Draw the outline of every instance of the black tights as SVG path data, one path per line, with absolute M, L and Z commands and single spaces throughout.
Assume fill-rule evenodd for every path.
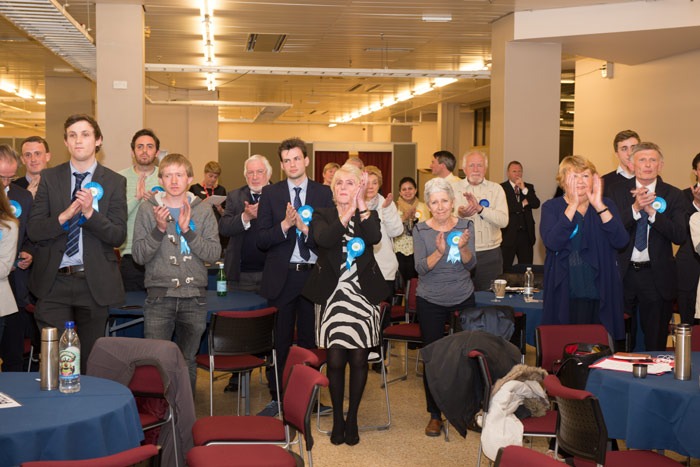
M 329 388 L 333 409 L 333 419 L 334 431 L 342 430 L 342 427 L 355 434 L 357 433 L 357 416 L 362 395 L 366 384 L 368 372 L 368 366 L 367 362 L 369 349 L 347 349 L 334 347 L 327 350 L 327 375 L 329 379 Z M 343 416 L 345 377 L 346 364 L 350 364 L 349 389 L 349 403 L 346 421 Z

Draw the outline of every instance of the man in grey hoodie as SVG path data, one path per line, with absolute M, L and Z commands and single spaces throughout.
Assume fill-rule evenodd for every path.
M 170 154 L 160 162 L 158 176 L 164 192 L 159 192 L 147 202 L 141 204 L 135 221 L 132 250 L 133 261 L 145 265 L 145 285 L 147 292 L 144 308 L 144 334 L 146 338 L 171 340 L 175 331 L 175 342 L 181 350 L 189 368 L 190 379 L 194 393 L 196 378 L 196 353 L 206 326 L 206 303 L 207 269 L 203 262 L 216 262 L 221 252 L 217 224 L 212 210 L 197 197 L 187 191 L 193 179 L 193 169 L 189 160 L 181 154 Z

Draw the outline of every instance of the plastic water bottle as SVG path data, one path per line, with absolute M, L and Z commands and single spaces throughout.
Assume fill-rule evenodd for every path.
M 219 262 L 219 270 L 217 274 L 217 281 L 216 285 L 217 289 L 217 296 L 227 296 L 227 280 L 226 275 L 224 269 L 224 264 Z
M 59 341 L 59 389 L 61 393 L 74 393 L 80 391 L 80 367 L 81 361 L 80 342 L 77 334 L 75 330 L 75 324 L 72 320 L 65 323 L 65 329 Z
M 525 300 L 529 300 L 533 298 L 534 274 L 531 267 L 527 267 L 526 271 L 524 274 L 524 279 L 523 286 L 524 284 L 523 292 Z

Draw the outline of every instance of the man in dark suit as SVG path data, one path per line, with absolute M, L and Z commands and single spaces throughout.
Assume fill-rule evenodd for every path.
M 45 139 L 39 136 L 30 136 L 23 140 L 21 144 L 21 157 L 26 169 L 25 176 L 18 179 L 15 183 L 21 187 L 27 189 L 31 194 L 33 198 L 36 194 L 40 178 L 41 171 L 46 168 L 51 157 L 48 144 Z
M 219 222 L 219 234 L 229 238 L 225 259 L 225 268 L 227 279 L 231 282 L 234 289 L 259 293 L 262 281 L 263 270 L 265 262 L 265 252 L 256 247 L 259 228 L 257 220 L 260 196 L 263 188 L 268 185 L 272 172 L 272 168 L 267 158 L 261 155 L 253 155 L 244 162 L 244 174 L 247 184 L 241 188 L 228 192 L 225 211 Z
M 109 305 L 120 303 L 124 298 L 124 291 L 114 249 L 120 247 L 126 236 L 127 211 L 125 194 L 126 179 L 98 163 L 96 157 L 102 142 L 102 134 L 96 121 L 88 115 L 72 115 L 64 122 L 64 142 L 70 154 L 70 161 L 43 171 L 28 226 L 29 237 L 37 244 L 34 260 L 34 266 L 30 279 L 30 289 L 38 299 L 35 315 L 39 327 L 55 327 L 62 331 L 66 321 L 74 321 L 81 341 L 81 367 L 84 371 L 94 341 L 104 334 Z
M 677 272 L 671 244 L 682 244 L 688 235 L 686 202 L 680 190 L 664 182 L 659 175 L 663 165 L 663 156 L 657 144 L 642 141 L 635 148 L 632 154 L 635 178 L 617 184 L 613 189 L 612 198 L 618 207 L 622 221 L 630 235 L 630 244 L 619 254 L 618 263 L 623 282 L 625 311 L 632 316 L 632 344 L 634 348 L 638 320 L 644 335 L 644 348 L 649 351 L 665 350 L 668 332 L 668 325 L 672 312 L 672 302 L 677 292 Z
M 685 222 L 688 229 L 686 241 L 681 245 L 676 254 L 676 260 L 678 275 L 678 312 L 680 316 L 681 323 L 693 324 L 695 315 L 697 288 L 700 277 L 700 256 L 695 251 L 690 234 L 689 223 Z M 691 187 L 687 188 L 682 191 L 686 206 L 688 218 L 695 213 L 700 211 L 700 168 L 700 154 L 696 154 L 692 162 L 692 170 L 696 177 L 696 183 Z
M 540 208 L 540 201 L 537 197 L 533 185 L 523 181 L 523 165 L 517 161 L 512 161 L 508 164 L 507 171 L 508 180 L 501 184 L 505 193 L 509 214 L 509 223 L 502 231 L 503 239 L 501 245 L 503 256 L 503 266 L 504 272 L 509 272 L 513 264 L 514 258 L 518 257 L 518 263 L 527 264 L 533 264 L 533 246 L 535 242 L 535 225 L 532 210 Z
M 310 230 L 296 210 L 301 206 L 307 205 L 313 208 L 329 208 L 334 206 L 331 191 L 328 187 L 309 179 L 306 174 L 306 168 L 309 164 L 305 143 L 296 137 L 282 142 L 278 149 L 282 169 L 287 179 L 264 188 L 257 214 L 259 233 L 257 244 L 260 250 L 267 251 L 260 294 L 278 309 L 275 346 L 277 357 L 277 378 L 281 374 L 296 330 L 298 346 L 309 348 L 315 348 L 315 318 L 313 304 L 300 294 L 316 261 L 315 246 Z M 275 390 L 275 372 L 268 370 L 268 379 L 273 400 L 259 415 L 275 416 L 278 412 Z
M 2 372 L 22 371 L 23 363 L 24 339 L 25 335 L 31 336 L 33 318 L 26 312 L 26 306 L 32 303 L 28 288 L 29 269 L 32 263 L 34 249 L 26 234 L 26 226 L 31 210 L 33 199 L 31 193 L 12 182 L 17 173 L 19 158 L 15 151 L 9 146 L 3 144 L 0 148 L 0 178 L 2 178 L 2 187 L 5 191 L 9 200 L 19 204 L 19 210 L 14 211 L 19 220 L 19 225 L 17 249 L 17 262 L 9 276 L 9 282 L 18 307 L 18 312 L 5 316 L 5 328 L 0 346 L 0 358 L 2 358 Z
M 619 162 L 617 169 L 606 174 L 602 178 L 604 183 L 603 188 L 605 197 L 610 197 L 614 186 L 618 183 L 628 180 L 634 177 L 634 169 L 631 157 L 632 152 L 635 146 L 641 141 L 638 134 L 632 130 L 623 130 L 616 134 L 613 143 L 614 150 Z

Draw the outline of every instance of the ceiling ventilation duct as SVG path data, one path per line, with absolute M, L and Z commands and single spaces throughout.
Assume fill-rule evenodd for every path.
M 287 38 L 287 35 L 271 34 L 257 34 L 253 33 L 248 36 L 246 43 L 246 52 L 270 52 L 279 53 L 283 48 Z
M 59 57 L 92 80 L 96 80 L 96 49 L 94 40 L 76 20 L 66 12 L 62 6 L 55 0 L 13 0 L 0 2 L 0 14 L 17 27 L 25 32 Z

